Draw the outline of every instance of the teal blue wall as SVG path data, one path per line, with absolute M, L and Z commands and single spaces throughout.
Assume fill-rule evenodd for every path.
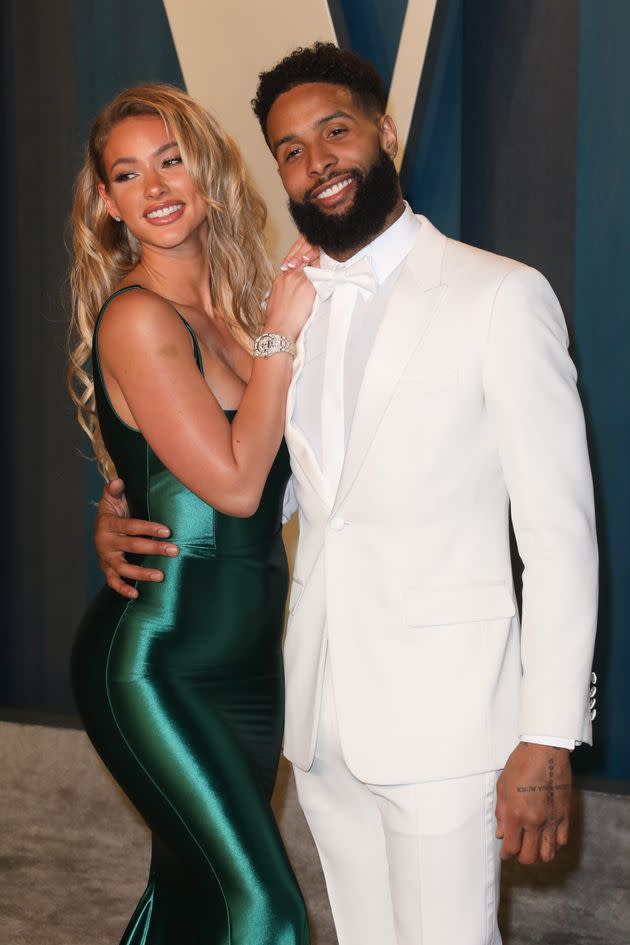
M 627 321 L 629 289 L 624 278 L 623 228 L 630 205 L 630 125 L 625 119 L 624 87 L 629 81 L 623 37 L 629 35 L 630 7 L 624 0 L 609 0 L 604 8 L 594 0 L 584 0 L 581 7 L 576 168 L 575 242 L 566 240 L 564 265 L 575 272 L 575 311 L 567 313 L 572 322 L 573 344 L 580 371 L 581 390 L 585 400 L 597 487 L 600 540 L 602 548 L 602 602 L 597 661 L 600 678 L 600 715 L 596 728 L 596 748 L 576 755 L 578 769 L 611 777 L 630 777 L 630 749 L 622 721 L 630 709 L 630 687 L 625 687 L 625 672 L 630 660 L 630 635 L 625 632 L 625 614 L 630 594 L 630 567 L 627 536 L 630 532 L 630 494 L 627 487 L 630 400 L 622 388 L 630 346 L 630 329 Z M 412 205 L 454 238 L 462 235 L 462 187 L 472 186 L 462 139 L 462 124 L 472 118 L 463 115 L 462 62 L 465 55 L 474 57 L 475 49 L 464 49 L 464 41 L 472 42 L 475 30 L 462 28 L 466 11 L 477 30 L 483 29 L 483 4 L 461 0 L 440 0 L 417 110 L 402 173 L 405 195 Z M 91 116 L 121 86 L 148 78 L 184 84 L 161 0 L 144 0 L 126 12 L 125 36 L 134 36 L 134 44 L 121 43 L 122 1 L 109 6 L 77 4 L 77 35 L 83 37 L 78 53 L 79 71 L 83 78 L 78 95 L 79 129 L 86 129 Z M 391 0 L 386 8 L 380 0 L 342 0 L 336 6 L 344 43 L 374 61 L 389 87 L 408 0 Z M 89 497 L 97 497 L 101 484 L 92 465 L 87 470 Z M 90 543 L 90 591 L 101 582 Z M 494 42 L 500 42 L 503 26 L 498 15 L 493 18 Z M 530 208 L 524 205 L 536 193 L 521 196 L 523 217 Z M 493 129 L 497 147 L 501 145 L 501 126 Z M 524 32 L 529 18 L 524 13 L 518 28 Z M 136 25 L 129 29 L 128 16 L 134 17 Z M 509 252 L 519 253 L 508 241 Z M 506 247 L 488 245 L 499 252 Z
M 438 3 L 435 25 L 429 48 L 414 122 L 412 126 L 401 174 L 405 195 L 416 211 L 424 214 L 443 232 L 454 238 L 461 237 L 463 97 L 462 79 L 464 3 L 460 0 L 442 0 Z
M 372 61 L 378 70 L 387 88 L 390 86 L 400 37 L 407 6 L 407 0 L 391 0 L 386 4 L 379 0 L 342 0 L 338 6 L 344 21 L 341 31 L 337 25 L 337 32 L 342 44 L 346 44 L 360 55 Z
M 601 606 L 596 662 L 600 677 L 598 717 L 594 772 L 616 778 L 630 778 L 630 684 L 630 629 L 630 401 L 628 378 L 630 371 L 630 124 L 628 106 L 630 83 L 630 4 L 625 0 L 581 0 L 577 157 L 576 241 L 574 337 L 581 388 L 586 409 L 597 496 L 598 527 L 601 551 Z
M 146 81 L 167 81 L 185 87 L 168 21 L 162 0 L 110 0 L 106 3 L 95 0 L 75 0 L 76 55 L 78 130 L 78 142 L 84 142 L 95 114 L 123 87 Z
M 630 10 L 629 0 L 527 0 L 438 0 L 438 13 L 402 175 L 405 192 L 415 210 L 426 213 L 445 232 L 528 261 L 543 270 L 559 290 L 569 321 L 585 407 L 595 475 L 602 568 L 601 616 L 595 664 L 600 677 L 595 749 L 576 752 L 577 769 L 609 777 L 630 779 L 630 743 L 623 724 L 630 713 L 628 608 L 630 604 L 629 494 L 630 398 L 625 390 L 630 347 L 627 220 L 630 210 L 630 124 L 628 117 Z M 72 179 L 92 116 L 120 87 L 149 79 L 184 84 L 162 0 L 67 1 L 63 6 L 67 22 L 50 14 L 46 33 L 36 47 L 27 0 L 11 0 L 12 17 L 3 19 L 12 55 L 5 57 L 1 146 L 17 194 L 23 156 L 32 161 L 32 127 L 39 129 L 51 156 L 39 166 L 43 194 Z M 90 538 L 93 501 L 102 487 L 92 463 L 70 475 L 79 464 L 62 435 L 63 424 L 56 406 L 47 422 L 48 438 L 14 462 L 24 496 L 10 517 L 8 547 L 21 543 L 22 584 L 7 580 L 3 586 L 12 614 L 0 651 L 0 705 L 57 711 L 71 705 L 64 668 L 74 619 L 62 589 L 80 610 L 82 599 L 101 583 Z M 343 27 L 339 35 L 358 52 L 372 59 L 390 83 L 407 0 L 330 0 Z M 55 206 L 38 231 L 22 226 L 9 193 L 7 221 L 13 238 L 11 263 L 37 258 L 42 292 L 32 304 L 34 334 L 42 317 L 62 323 L 67 313 L 61 302 L 50 317 L 41 300 L 56 299 L 64 276 L 61 232 L 63 211 Z M 31 365 L 18 363 L 11 344 L 12 364 L 5 365 L 10 387 L 6 415 L 23 417 L 25 430 L 41 424 L 41 408 L 33 394 Z M 64 514 L 63 556 L 53 489 L 33 487 L 25 472 L 39 464 L 53 483 L 67 483 L 59 507 L 88 508 L 87 530 L 83 514 Z M 59 343 L 43 345 L 39 363 L 51 365 L 44 384 L 61 385 L 63 354 Z M 50 561 L 56 554 L 60 563 L 72 551 L 79 588 L 64 585 Z M 47 104 L 46 122 L 24 123 L 22 101 Z M 27 312 L 13 306 L 14 323 L 6 329 L 16 335 Z M 85 582 L 77 549 L 85 547 L 88 561 Z M 42 572 L 37 596 L 30 593 L 29 581 Z M 32 48 L 38 49 L 38 70 L 31 69 Z M 23 516 L 26 500 L 34 507 L 27 522 Z M 76 166 L 65 156 L 74 150 Z
M 463 0 L 438 0 L 436 24 L 429 47 L 417 111 L 417 120 L 413 123 L 401 175 L 406 198 L 417 211 L 425 214 L 444 232 L 453 237 L 459 237 L 461 223 L 462 69 Z M 342 34 L 354 51 L 374 62 L 389 89 L 407 4 L 406 0 L 391 0 L 386 5 L 380 0 L 342 0 L 345 30 Z

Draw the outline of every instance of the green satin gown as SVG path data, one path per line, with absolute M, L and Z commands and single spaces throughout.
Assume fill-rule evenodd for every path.
M 284 442 L 273 464 L 257 512 L 249 518 L 229 517 L 206 504 L 167 471 L 141 434 L 121 421 L 108 400 L 98 359 L 98 327 L 106 309 L 106 301 L 95 327 L 93 357 L 96 404 L 104 441 L 125 484 L 132 516 L 168 523 L 181 552 L 177 558 L 146 557 L 135 561 L 164 570 L 164 583 L 139 585 L 139 598 L 129 602 L 106 587 L 94 599 L 79 628 L 72 656 L 73 689 L 87 732 L 100 756 L 153 832 L 153 847 L 148 885 L 126 929 L 121 945 L 308 945 L 309 935 L 304 904 L 271 812 L 270 802 L 281 746 L 283 714 L 283 675 L 280 645 L 287 584 L 287 564 L 281 536 L 281 508 L 290 466 Z M 187 322 L 199 370 L 203 371 L 199 346 Z

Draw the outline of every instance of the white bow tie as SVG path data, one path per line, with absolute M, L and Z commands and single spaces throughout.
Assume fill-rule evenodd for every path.
M 305 267 L 304 272 L 313 285 L 319 297 L 323 300 L 329 299 L 337 285 L 353 285 L 357 286 L 364 300 L 369 298 L 376 292 L 377 284 L 370 256 L 364 257 L 350 267 L 340 267 L 333 269 L 322 269 L 314 267 Z

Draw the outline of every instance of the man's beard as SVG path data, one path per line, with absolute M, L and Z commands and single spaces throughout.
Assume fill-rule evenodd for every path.
M 348 173 L 357 183 L 355 199 L 351 207 L 343 214 L 327 213 L 306 197 L 305 203 L 289 199 L 289 210 L 298 230 L 313 245 L 319 247 L 329 254 L 344 253 L 354 249 L 359 250 L 381 232 L 388 216 L 394 209 L 400 197 L 399 180 L 393 161 L 382 148 L 379 156 L 367 173 L 363 174 L 355 170 Z

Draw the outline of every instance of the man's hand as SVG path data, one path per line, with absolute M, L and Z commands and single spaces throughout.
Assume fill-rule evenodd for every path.
M 170 530 L 163 524 L 129 518 L 129 511 L 124 491 L 124 482 L 120 479 L 114 479 L 105 486 L 97 511 L 94 538 L 100 567 L 110 588 L 127 598 L 138 598 L 138 591 L 126 581 L 163 581 L 163 572 L 132 565 L 126 561 L 125 554 L 176 556 L 179 552 L 178 546 L 157 539 L 170 537 Z
M 534 864 L 538 858 L 547 863 L 554 858 L 557 847 L 568 843 L 571 800 L 572 776 L 568 750 L 521 742 L 510 756 L 497 784 L 497 838 L 503 839 L 500 855 L 503 860 L 516 856 L 521 864 Z

